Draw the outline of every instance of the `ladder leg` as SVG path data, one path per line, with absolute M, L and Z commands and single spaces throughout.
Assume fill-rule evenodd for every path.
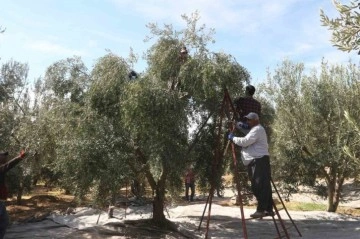
M 286 213 L 292 224 L 298 233 L 301 238 L 302 236 L 302 235 L 295 223 L 291 216 L 290 215 L 285 205 L 285 204 L 282 199 L 279 192 L 278 191 L 272 179 L 271 180 L 272 186 L 273 186 L 278 197 Z
M 233 161 L 234 167 L 234 175 L 239 198 L 240 208 L 241 217 L 243 233 L 244 239 L 248 239 L 246 224 L 246 221 L 244 213 L 243 204 L 243 199 L 241 191 L 241 187 L 237 165 L 235 149 L 235 147 L 233 143 L 231 144 L 232 146 Z
M 280 238 L 281 238 L 281 234 L 278 226 L 276 222 L 276 220 L 274 216 L 272 216 L 272 219 L 274 223 L 277 233 L 279 237 Z
M 273 201 L 273 207 L 274 205 L 275 212 L 279 220 L 279 221 L 284 233 L 285 233 L 286 238 L 288 239 L 290 238 L 285 225 L 276 206 L 276 205 Z M 282 237 L 279 232 L 278 230 L 279 238 L 281 238 Z M 276 223 L 275 224 L 277 229 L 278 229 Z
M 200 222 L 198 228 L 199 231 L 201 227 L 201 226 L 205 213 L 209 200 L 210 196 L 210 192 L 209 191 L 209 195 L 206 202 L 203 212 Z
M 209 226 L 211 214 L 211 207 L 214 190 L 214 187 L 211 187 L 209 197 L 209 207 L 207 221 L 206 228 L 205 239 L 209 238 L 208 237 Z

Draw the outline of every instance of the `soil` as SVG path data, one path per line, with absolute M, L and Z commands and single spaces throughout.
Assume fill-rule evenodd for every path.
M 9 215 L 11 222 L 17 222 L 21 223 L 30 222 L 34 222 L 43 220 L 53 212 L 60 213 L 65 213 L 68 208 L 76 207 L 76 203 L 74 201 L 74 197 L 70 195 L 66 195 L 62 192 L 57 190 L 52 190 L 43 186 L 36 186 L 30 195 L 23 196 L 21 201 L 21 205 L 16 205 L 16 198 L 8 199 L 7 206 L 7 211 Z
M 7 209 L 11 222 L 17 222 L 21 223 L 41 221 L 52 213 L 65 214 L 67 210 L 78 206 L 74 200 L 74 196 L 69 195 L 65 195 L 63 191 L 46 187 L 38 184 L 31 193 L 30 195 L 24 195 L 21 201 L 21 205 L 16 205 L 16 198 L 8 199 L 7 205 Z M 320 200 L 313 192 L 309 192 L 306 190 L 302 190 L 302 192 L 293 195 L 291 202 L 286 203 L 288 207 L 299 202 L 316 202 L 326 204 L 326 200 Z M 348 200 L 353 201 L 356 205 L 359 201 L 358 193 L 360 189 L 357 184 L 357 190 L 353 189 L 354 182 L 347 184 L 344 188 L 346 192 L 345 195 L 348 196 Z M 360 208 L 346 205 L 347 206 L 339 206 L 337 212 L 343 214 L 355 216 L 360 216 Z M 230 203 L 226 200 L 218 200 L 217 204 L 225 206 Z M 176 204 L 178 205 L 187 204 L 183 201 L 177 201 Z M 353 187 L 348 188 L 350 184 Z
M 69 210 L 74 210 L 77 206 L 74 200 L 74 196 L 66 195 L 61 191 L 57 190 L 52 190 L 43 186 L 37 186 L 30 195 L 22 196 L 21 205 L 16 205 L 16 198 L 8 199 L 7 204 L 7 211 L 10 218 L 10 222 L 16 225 L 20 224 L 23 231 L 27 231 L 30 232 L 23 235 L 15 230 L 15 233 L 8 230 L 7 238 L 15 239 L 17 235 L 21 234 L 24 239 L 31 238 L 33 237 L 28 234 L 33 234 L 33 229 L 38 230 L 37 235 L 45 234 L 41 231 L 46 229 L 46 218 L 53 213 L 65 215 L 67 214 Z M 114 225 L 109 224 L 109 226 L 119 227 L 122 229 L 115 232 L 100 227 L 98 228 L 77 230 L 64 226 L 66 232 L 52 228 L 53 225 L 48 226 L 54 235 L 57 234 L 55 238 L 133 238 L 190 238 L 175 230 L 176 225 L 169 221 L 170 225 L 172 225 L 173 229 L 166 230 L 156 227 L 151 220 L 128 220 L 119 226 L 115 223 Z M 39 230 L 32 226 L 41 221 L 45 223 L 44 229 Z M 182 203 L 186 206 L 186 201 Z M 39 236 L 39 238 L 44 238 L 44 236 Z
M 32 230 L 40 234 L 39 229 L 35 228 L 31 222 L 38 222 L 42 221 L 45 223 L 50 220 L 43 220 L 52 213 L 61 214 L 66 214 L 66 211 L 77 206 L 74 200 L 74 196 L 66 195 L 61 191 L 57 190 L 51 190 L 43 186 L 37 186 L 31 195 L 25 195 L 22 200 L 20 205 L 16 205 L 16 199 L 8 200 L 7 207 L 11 222 L 15 224 L 20 223 L 21 225 L 17 227 L 22 229 L 25 233 L 17 232 L 18 229 L 9 230 L 8 238 L 12 239 L 17 238 L 21 235 L 25 239 L 35 238 L 28 235 Z M 114 232 L 105 229 L 101 227 L 82 230 L 78 230 L 63 226 L 56 231 L 52 225 L 43 230 L 51 231 L 51 235 L 58 235 L 54 238 L 140 238 L 195 238 L 187 236 L 183 232 L 165 231 L 152 225 L 151 221 L 147 220 L 137 220 L 133 221 L 128 221 L 115 226 L 122 229 Z M 194 202 L 179 201 L 175 203 L 178 206 L 196 207 L 196 205 L 203 205 L 207 198 L 198 197 Z M 349 214 L 356 216 L 360 216 L 360 208 L 346 207 L 345 211 L 339 210 L 339 213 L 345 214 Z M 230 206 L 231 202 L 228 197 L 220 198 L 215 197 L 213 203 L 224 206 Z M 295 197 L 301 196 L 301 201 L 305 203 L 304 192 L 302 194 Z M 351 199 L 359 200 L 357 192 Z M 193 220 L 193 214 L 188 220 Z M 194 209 L 188 209 L 193 213 Z M 312 195 L 310 199 L 315 199 Z M 327 230 L 320 227 L 321 230 Z M 318 221 L 314 221 L 312 225 Z M 347 223 L 355 223 L 351 221 Z M 303 228 L 307 229 L 303 224 Z M 215 204 L 213 209 L 215 211 Z M 204 209 L 201 207 L 201 211 Z

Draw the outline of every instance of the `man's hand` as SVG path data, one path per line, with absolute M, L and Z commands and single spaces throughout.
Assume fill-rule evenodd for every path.
M 26 155 L 26 154 L 25 150 L 21 150 L 19 156 L 20 158 L 24 158 Z

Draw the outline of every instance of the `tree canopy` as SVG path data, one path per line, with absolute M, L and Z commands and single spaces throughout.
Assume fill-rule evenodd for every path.
M 91 193 L 98 204 L 114 204 L 119 190 L 130 181 L 140 178 L 145 179 L 154 193 L 153 208 L 153 217 L 156 222 L 162 224 L 166 221 L 164 214 L 164 202 L 166 194 L 176 196 L 181 191 L 184 171 L 190 165 L 194 164 L 199 155 L 193 151 L 196 143 L 209 144 L 210 131 L 195 129 L 196 135 L 188 130 L 195 120 L 196 125 L 208 125 L 209 130 L 217 116 L 225 88 L 233 95 L 241 94 L 245 84 L 250 82 L 250 75 L 246 69 L 238 63 L 234 57 L 224 52 L 212 52 L 207 45 L 213 42 L 214 31 L 198 24 L 200 16 L 196 12 L 190 16 L 184 15 L 185 28 L 177 31 L 171 24 L 160 27 L 156 24 L 148 24 L 150 35 L 147 40 L 154 42 L 144 56 L 148 66 L 144 72 L 134 74 L 133 64 L 136 59 L 132 54 L 128 60 L 111 52 L 96 60 L 94 67 L 89 71 L 79 56 L 57 61 L 48 67 L 44 77 L 37 80 L 33 93 L 34 100 L 32 105 L 26 108 L 27 121 L 21 121 L 18 126 L 12 124 L 10 120 L 19 116 L 13 114 L 8 116 L 9 122 L 3 124 L 9 139 L 12 131 L 16 129 L 18 135 L 24 138 L 28 147 L 36 151 L 35 160 L 31 161 L 31 171 L 34 181 L 42 180 L 49 184 L 57 185 L 74 194 L 79 201 Z M 4 79 L 0 82 L 10 96 L 2 93 L 2 101 L 8 100 L 22 84 L 27 68 L 14 62 L 3 67 Z M 212 161 L 213 152 L 209 149 L 206 154 L 201 155 L 207 163 Z M 16 67 L 18 74 L 8 74 L 10 67 Z
M 359 154 L 358 147 L 354 142 L 357 138 L 352 126 L 345 117 L 345 112 L 353 118 L 359 117 L 357 94 L 359 90 L 359 83 L 358 78 L 360 73 L 357 66 L 351 63 L 346 67 L 334 65 L 330 66 L 326 62 L 322 63 L 321 71 L 318 75 L 315 71 L 307 75 L 303 64 L 297 64 L 290 61 L 284 61 L 275 71 L 274 75 L 270 75 L 266 84 L 266 96 L 275 105 L 276 113 L 272 126 L 273 134 L 273 155 L 275 175 L 296 187 L 298 183 L 321 187 L 321 180 L 324 180 L 327 193 L 322 194 L 328 198 L 328 211 L 334 212 L 339 204 L 342 187 L 345 179 L 357 177 L 359 168 L 357 159 L 348 155 L 344 149 L 350 149 L 354 156 Z
M 327 27 L 332 33 L 332 37 L 331 41 L 338 49 L 349 52 L 352 50 L 360 50 L 360 15 L 356 10 L 360 8 L 358 0 L 350 1 L 349 4 L 343 4 L 336 0 L 333 0 L 333 4 L 340 15 L 336 18 L 332 19 L 327 16 L 323 10 L 321 10 L 320 15 L 323 26 Z

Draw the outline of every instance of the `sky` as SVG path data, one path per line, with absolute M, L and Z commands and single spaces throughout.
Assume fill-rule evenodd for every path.
M 334 64 L 357 60 L 357 52 L 343 52 L 332 46 L 330 31 L 320 23 L 320 9 L 324 10 L 326 14 L 332 18 L 337 17 L 337 12 L 331 0 L 184 0 L 180 1 L 168 0 L 12 0 L 2 0 L 0 4 L 0 26 L 7 29 L 0 36 L 0 63 L 2 64 L 12 59 L 29 65 L 29 81 L 33 81 L 39 77 L 44 76 L 46 68 L 57 61 L 79 55 L 90 71 L 98 58 L 103 56 L 110 51 L 124 58 L 128 57 L 131 48 L 140 58 L 133 68 L 140 73 L 146 69 L 146 62 L 141 59 L 144 52 L 151 47 L 151 43 L 143 42 L 150 32 L 146 25 L 150 23 L 156 23 L 160 26 L 171 23 L 175 29 L 180 30 L 186 26 L 181 17 L 182 14 L 190 15 L 198 10 L 200 17 L 200 23 L 215 29 L 215 43 L 208 46 L 212 51 L 228 53 L 235 57 L 236 61 L 247 69 L 251 75 L 253 84 L 264 82 L 268 71 L 272 72 L 286 59 L 305 64 L 306 69 L 318 68 L 322 59 Z

